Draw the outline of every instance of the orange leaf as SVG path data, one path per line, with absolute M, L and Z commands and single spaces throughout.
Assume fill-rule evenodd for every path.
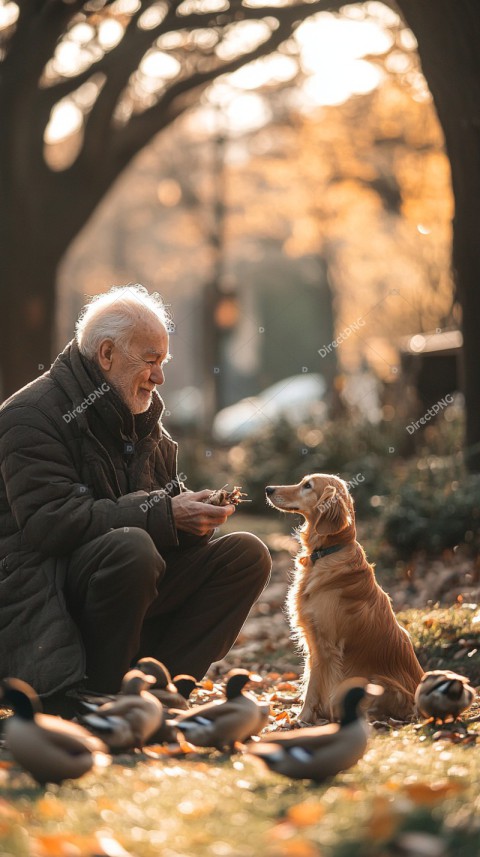
M 297 827 L 307 826 L 318 823 L 318 821 L 325 815 L 325 808 L 319 801 L 306 801 L 290 807 L 287 813 L 288 820 Z
M 55 796 L 46 794 L 36 802 L 36 807 L 37 811 L 43 818 L 51 820 L 61 820 L 65 815 L 65 805 L 57 798 Z
M 282 679 L 286 681 L 298 680 L 298 675 L 292 672 L 282 673 Z
M 315 845 L 307 840 L 298 838 L 292 838 L 280 843 L 276 847 L 275 854 L 277 854 L 281 857 L 321 857 L 321 852 Z
M 282 711 L 275 715 L 275 720 L 279 721 L 280 720 L 284 720 L 289 723 L 290 719 L 289 715 L 287 711 Z
M 5 818 L 16 820 L 22 820 L 24 817 L 16 808 L 3 798 L 0 798 L 0 816 L 2 819 Z
M 368 823 L 368 833 L 371 838 L 375 840 L 381 840 L 388 839 L 395 831 L 398 825 L 399 817 L 393 802 L 386 797 L 381 795 L 376 795 L 373 800 L 373 809 L 372 814 Z
M 411 800 L 416 804 L 420 806 L 431 806 L 440 802 L 450 795 L 459 793 L 464 790 L 464 786 L 457 782 L 440 781 L 436 783 L 430 784 L 422 782 L 414 782 L 405 784 L 404 789 Z
M 50 834 L 37 834 L 33 840 L 33 852 L 36 857 L 79 857 L 82 853 L 81 849 L 74 841 L 75 837 L 64 834 L 52 833 Z

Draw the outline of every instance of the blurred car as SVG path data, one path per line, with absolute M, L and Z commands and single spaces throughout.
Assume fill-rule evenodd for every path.
M 234 404 L 219 411 L 214 419 L 213 426 L 213 436 L 215 440 L 222 442 L 236 443 L 259 433 L 267 427 L 273 425 L 283 419 L 296 426 L 310 418 L 323 419 L 327 414 L 327 408 L 323 399 L 328 388 L 322 374 L 308 373 L 285 378 L 269 387 L 256 396 L 245 398 Z

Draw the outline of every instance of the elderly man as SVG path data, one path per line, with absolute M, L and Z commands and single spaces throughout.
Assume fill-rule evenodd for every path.
M 256 536 L 243 532 L 212 539 L 212 532 L 234 512 L 234 506 L 217 507 L 208 503 L 209 490 L 188 492 L 177 474 L 177 446 L 160 422 L 164 404 L 154 388 L 164 382 L 164 366 L 170 356 L 166 313 L 160 300 L 139 286 L 128 286 L 99 295 L 87 305 L 76 326 L 76 336 L 54 362 L 50 370 L 11 397 L 0 409 L 0 676 L 15 676 L 30 682 L 43 697 L 47 710 L 57 711 L 70 690 L 78 686 L 108 693 L 118 691 L 122 676 L 138 656 L 152 655 L 165 662 L 173 674 L 190 673 L 200 680 L 213 661 L 228 653 L 251 607 L 268 580 L 272 563 L 266 547 Z

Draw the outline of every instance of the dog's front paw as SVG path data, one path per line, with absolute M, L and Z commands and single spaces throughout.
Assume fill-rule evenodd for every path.
M 299 713 L 297 717 L 297 722 L 301 723 L 302 726 L 308 726 L 319 725 L 322 723 L 329 722 L 330 719 L 327 712 L 320 706 L 316 707 L 304 707 Z

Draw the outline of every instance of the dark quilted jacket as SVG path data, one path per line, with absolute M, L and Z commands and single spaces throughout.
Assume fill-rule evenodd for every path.
M 161 426 L 162 401 L 156 393 L 149 411 L 134 417 L 112 389 L 97 394 L 105 380 L 94 363 L 82 357 L 74 341 L 59 356 L 49 371 L 8 399 L 0 409 L 0 677 L 15 676 L 30 682 L 40 694 L 48 695 L 84 678 L 85 658 L 78 631 L 64 604 L 63 586 L 69 555 L 78 547 L 116 527 L 140 527 L 149 533 L 160 551 L 179 546 L 169 494 L 158 490 L 167 487 L 172 496 L 184 488 L 176 479 L 177 446 Z

